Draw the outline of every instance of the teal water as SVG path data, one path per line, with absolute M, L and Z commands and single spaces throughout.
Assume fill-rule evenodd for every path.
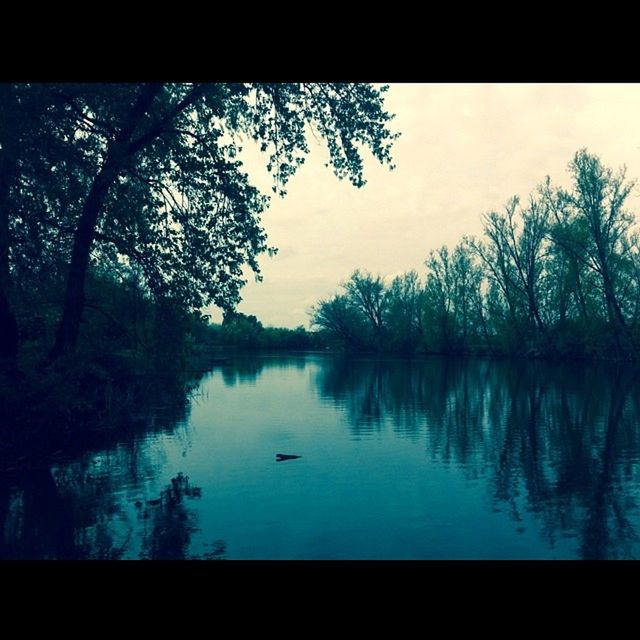
M 612 366 L 572 365 L 474 360 L 345 358 L 320 355 L 242 357 L 206 373 L 191 396 L 186 413 L 167 428 L 52 466 L 49 479 L 5 479 L 0 520 L 4 534 L 0 557 L 278 559 L 504 559 L 634 558 L 640 555 L 640 393 L 634 370 Z M 276 462 L 276 453 L 300 455 L 299 459 Z

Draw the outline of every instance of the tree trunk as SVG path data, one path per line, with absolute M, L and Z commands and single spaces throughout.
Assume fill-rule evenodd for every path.
M 84 287 L 90 252 L 99 215 L 106 196 L 117 175 L 117 169 L 113 161 L 107 160 L 95 178 L 82 211 L 75 234 L 72 255 L 67 281 L 62 318 L 58 327 L 54 346 L 49 356 L 52 360 L 75 348 L 78 336 L 84 302 Z
M 528 283 L 527 289 L 527 293 L 530 312 L 533 317 L 537 333 L 542 335 L 551 353 L 555 354 L 559 353 L 545 323 L 544 322 L 541 317 L 535 292 L 532 283 Z
M 478 292 L 475 297 L 476 297 L 477 312 L 478 312 L 484 337 L 485 343 L 486 348 L 491 352 L 493 351 L 490 342 L 487 325 L 483 310 L 481 294 Z
M 576 272 L 576 288 L 573 295 L 577 297 L 578 304 L 581 314 L 583 322 L 585 322 L 588 320 L 588 316 L 585 296 L 583 291 L 579 272 Z
M 634 341 L 624 318 L 609 276 L 606 270 L 603 275 L 603 281 L 606 304 L 610 321 L 613 327 L 617 345 L 621 356 L 626 350 L 628 355 L 636 356 L 636 349 Z
M 0 290 L 0 360 L 15 362 L 18 351 L 18 328 L 16 318 L 4 290 Z
M 74 349 L 77 342 L 84 303 L 84 288 L 91 247 L 95 235 L 96 227 L 104 202 L 110 188 L 116 179 L 126 160 L 126 155 L 131 155 L 144 146 L 140 140 L 145 139 L 145 144 L 152 141 L 148 132 L 135 143 L 135 149 L 128 148 L 135 130 L 161 88 L 160 84 L 150 84 L 142 87 L 139 95 L 117 136 L 111 145 L 104 164 L 96 176 L 85 201 L 74 237 L 74 242 L 65 295 L 63 314 L 57 330 L 55 342 L 48 359 L 53 360 Z
M 11 307 L 9 296 L 10 281 L 9 262 L 9 204 L 8 200 L 9 182 L 9 173 L 5 156 L 5 151 L 1 149 L 0 154 L 0 360 L 6 360 L 15 361 L 18 349 L 18 328 L 16 318 Z

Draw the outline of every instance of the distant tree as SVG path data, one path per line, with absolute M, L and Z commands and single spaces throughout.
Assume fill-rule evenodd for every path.
M 325 331 L 333 338 L 338 341 L 344 346 L 359 348 L 366 347 L 366 328 L 365 320 L 362 315 L 351 303 L 350 299 L 345 295 L 336 294 L 332 297 L 320 300 L 310 311 L 311 319 L 311 325 Z
M 535 342 L 545 341 L 550 349 L 554 348 L 543 313 L 540 290 L 546 277 L 545 264 L 547 245 L 549 210 L 546 199 L 531 194 L 527 206 L 523 207 L 518 197 L 510 198 L 503 213 L 492 212 L 484 216 L 485 232 L 488 244 L 477 243 L 473 245 L 476 252 L 483 260 L 489 274 L 501 291 L 508 309 L 510 321 L 519 340 L 529 339 Z
M 350 303 L 365 319 L 369 326 L 369 330 L 377 348 L 381 348 L 386 328 L 386 314 L 388 301 L 383 278 L 379 275 L 375 276 L 365 271 L 356 270 L 343 285 Z
M 227 311 L 224 315 L 222 327 L 222 340 L 224 344 L 232 345 L 237 347 L 252 348 L 259 346 L 260 338 L 264 330 L 262 324 L 255 315 L 247 315 L 239 312 L 231 311 Z
M 415 269 L 394 278 L 386 294 L 386 325 L 390 335 L 389 339 L 391 348 L 407 351 L 414 351 L 421 343 L 423 339 L 423 293 L 419 276 Z
M 476 263 L 476 257 L 470 249 L 467 241 L 463 240 L 455 246 L 452 256 L 453 295 L 454 309 L 454 322 L 457 347 L 463 351 L 467 351 L 472 343 L 477 342 L 476 333 L 479 322 L 476 316 L 478 309 L 474 304 L 474 297 L 481 287 L 482 271 Z
M 599 157 L 583 149 L 577 152 L 569 166 L 573 181 L 573 190 L 553 189 L 548 182 L 545 193 L 553 214 L 555 223 L 552 233 L 553 240 L 575 260 L 597 274 L 608 319 L 612 328 L 618 353 L 636 353 L 637 348 L 627 320 L 623 312 L 622 294 L 627 290 L 629 274 L 634 274 L 634 258 L 630 249 L 635 245 L 631 234 L 634 216 L 625 209 L 625 203 L 635 183 L 626 179 L 626 169 L 622 168 L 615 174 L 603 165 Z
M 231 310 L 227 310 L 223 315 L 223 326 L 227 326 L 241 322 L 242 322 L 257 329 L 262 329 L 263 325 L 262 324 L 255 315 L 247 315 L 243 313 Z
M 517 344 L 523 341 L 520 323 L 522 316 L 520 306 L 522 302 L 517 283 L 518 279 L 516 268 L 512 260 L 508 244 L 509 234 L 507 226 L 507 219 L 510 213 L 517 205 L 517 199 L 512 199 L 507 206 L 507 215 L 502 215 L 494 211 L 483 215 L 485 242 L 473 241 L 473 247 L 477 254 L 481 258 L 489 278 L 495 284 L 495 293 L 499 293 L 500 297 L 504 303 L 505 313 L 504 322 L 510 326 L 513 335 L 510 348 L 516 348 Z M 498 311 L 498 305 L 493 304 L 494 311 Z M 494 298 L 494 302 L 498 302 L 498 298 Z
M 567 243 L 573 243 L 572 238 L 576 239 L 583 234 L 577 221 L 559 225 L 553 220 L 549 228 L 549 236 L 552 240 L 548 248 L 546 302 L 547 313 L 551 319 L 556 344 L 567 355 L 573 355 L 608 351 L 602 340 L 611 332 L 607 330 L 607 313 L 602 303 L 602 296 L 599 276 L 580 259 L 576 253 L 567 249 Z
M 517 196 L 510 199 L 502 212 L 491 211 L 483 216 L 484 239 L 464 237 L 452 250 L 446 245 L 429 253 L 423 290 L 415 271 L 396 277 L 388 288 L 381 278 L 357 270 L 343 285 L 343 293 L 316 306 L 314 321 L 345 344 L 362 344 L 367 349 L 410 351 L 421 348 L 442 353 L 502 353 L 533 356 L 637 358 L 640 338 L 640 236 L 634 216 L 625 206 L 635 182 L 626 180 L 624 168 L 616 173 L 605 167 L 597 156 L 581 149 L 569 165 L 574 187 L 568 190 L 553 187 L 548 177 L 522 204 Z
M 427 346 L 438 350 L 452 350 L 454 346 L 454 286 L 452 268 L 448 247 L 444 246 L 435 251 L 431 251 L 426 262 L 427 274 L 425 289 L 426 322 Z
M 446 351 L 467 351 L 473 343 L 477 346 L 483 331 L 484 318 L 482 306 L 480 302 L 483 274 L 469 240 L 465 238 L 450 252 L 446 246 L 431 252 L 427 261 L 427 277 L 424 301 L 427 344 L 429 348 Z

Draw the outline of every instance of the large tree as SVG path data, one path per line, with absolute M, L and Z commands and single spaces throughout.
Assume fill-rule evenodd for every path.
M 472 343 L 476 346 L 482 333 L 486 336 L 486 327 L 483 328 L 484 319 L 480 300 L 483 274 L 469 239 L 463 238 L 451 253 L 445 245 L 436 251 L 431 251 L 426 262 L 427 274 L 424 301 L 426 321 L 425 331 L 427 339 L 426 343 L 428 348 L 446 351 L 467 351 Z
M 17 146 L 15 120 L 18 107 L 14 94 L 8 85 L 0 85 L 0 104 L 4 106 L 0 111 L 0 337 L 0 358 L 15 358 L 17 352 L 18 334 L 16 319 L 9 299 L 10 280 L 9 257 L 9 232 L 10 208 L 9 192 L 15 171 L 15 162 L 11 160 Z
M 15 311 L 12 301 L 13 286 L 12 269 L 24 270 L 28 263 L 34 269 L 32 258 L 37 253 L 42 257 L 41 244 L 46 234 L 38 232 L 45 216 L 46 202 L 43 185 L 47 184 L 49 202 L 55 201 L 60 193 L 60 180 L 50 180 L 50 162 L 57 154 L 58 149 L 52 143 L 50 134 L 52 118 L 56 115 L 49 109 L 41 88 L 0 83 L 0 358 L 14 359 L 17 353 L 18 341 L 18 329 Z M 30 239 L 23 247 L 17 237 Z M 22 220 L 28 210 L 30 215 L 28 221 Z M 20 244 L 20 251 L 11 250 Z
M 535 336 L 538 342 L 541 336 L 549 348 L 554 349 L 542 309 L 541 288 L 546 275 L 544 267 L 547 244 L 549 209 L 546 199 L 538 194 L 531 194 L 527 206 L 522 206 L 518 197 L 511 198 L 505 207 L 504 213 L 492 212 L 484 216 L 484 229 L 488 244 L 474 243 L 475 250 L 482 259 L 487 270 L 504 297 L 515 333 L 520 339 Z
M 344 284 L 345 291 L 352 307 L 357 310 L 366 321 L 373 343 L 377 349 L 381 349 L 386 326 L 386 320 L 388 301 L 384 279 L 379 275 L 374 275 L 366 271 L 356 270 Z
M 554 217 L 553 240 L 573 259 L 597 275 L 604 304 L 619 355 L 636 353 L 637 348 L 623 309 L 625 295 L 629 296 L 628 284 L 634 284 L 634 257 L 631 249 L 636 244 L 632 232 L 635 218 L 626 208 L 626 203 L 635 183 L 627 180 L 625 167 L 615 173 L 604 165 L 598 156 L 583 149 L 576 153 L 568 168 L 573 180 L 572 190 L 553 189 L 548 182 L 544 192 Z
M 414 351 L 421 343 L 423 339 L 424 329 L 423 315 L 424 293 L 417 271 L 412 270 L 394 278 L 386 292 L 386 322 L 389 333 L 389 342 L 392 348 L 408 352 Z
M 44 217 L 56 220 L 38 231 L 48 233 L 52 227 L 59 233 L 62 247 L 69 242 L 63 310 L 51 356 L 55 358 L 76 346 L 85 299 L 85 280 L 91 261 L 131 262 L 140 268 L 153 295 L 174 298 L 189 309 L 212 303 L 230 309 L 238 302 L 243 280 L 242 266 L 247 263 L 259 277 L 258 255 L 268 249 L 260 217 L 269 200 L 252 185 L 240 159 L 242 138 L 252 138 L 267 155 L 276 193 L 284 196 L 286 184 L 309 152 L 307 136 L 311 132 L 326 142 L 330 165 L 339 178 L 347 178 L 356 186 L 364 185 L 362 149 L 367 146 L 377 160 L 392 167 L 390 152 L 395 135 L 387 127 L 392 116 L 383 109 L 384 89 L 368 84 L 150 83 L 146 84 L 56 85 L 23 86 L 20 90 L 37 96 L 48 127 L 34 151 L 51 165 L 38 183 L 37 192 L 44 192 Z M 14 209 L 30 194 L 17 190 L 12 194 Z M 34 171 L 27 167 L 19 179 L 26 184 L 33 182 Z M 5 101 L 0 106 L 5 116 Z
M 340 284 L 344 292 L 327 299 L 321 300 L 311 310 L 311 324 L 326 330 L 332 336 L 350 348 L 382 350 L 386 340 L 389 327 L 391 296 L 382 276 L 372 274 L 366 271 L 356 270 L 349 279 Z

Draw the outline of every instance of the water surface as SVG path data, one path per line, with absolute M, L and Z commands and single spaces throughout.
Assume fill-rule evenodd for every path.
M 207 373 L 194 391 L 182 415 L 173 415 L 166 425 L 24 476 L 9 474 L 0 478 L 0 558 L 401 559 L 453 559 L 636 558 L 640 553 L 640 391 L 635 371 L 621 367 L 476 360 L 348 358 L 319 355 L 240 357 Z M 276 453 L 299 455 L 299 459 L 276 462 Z

